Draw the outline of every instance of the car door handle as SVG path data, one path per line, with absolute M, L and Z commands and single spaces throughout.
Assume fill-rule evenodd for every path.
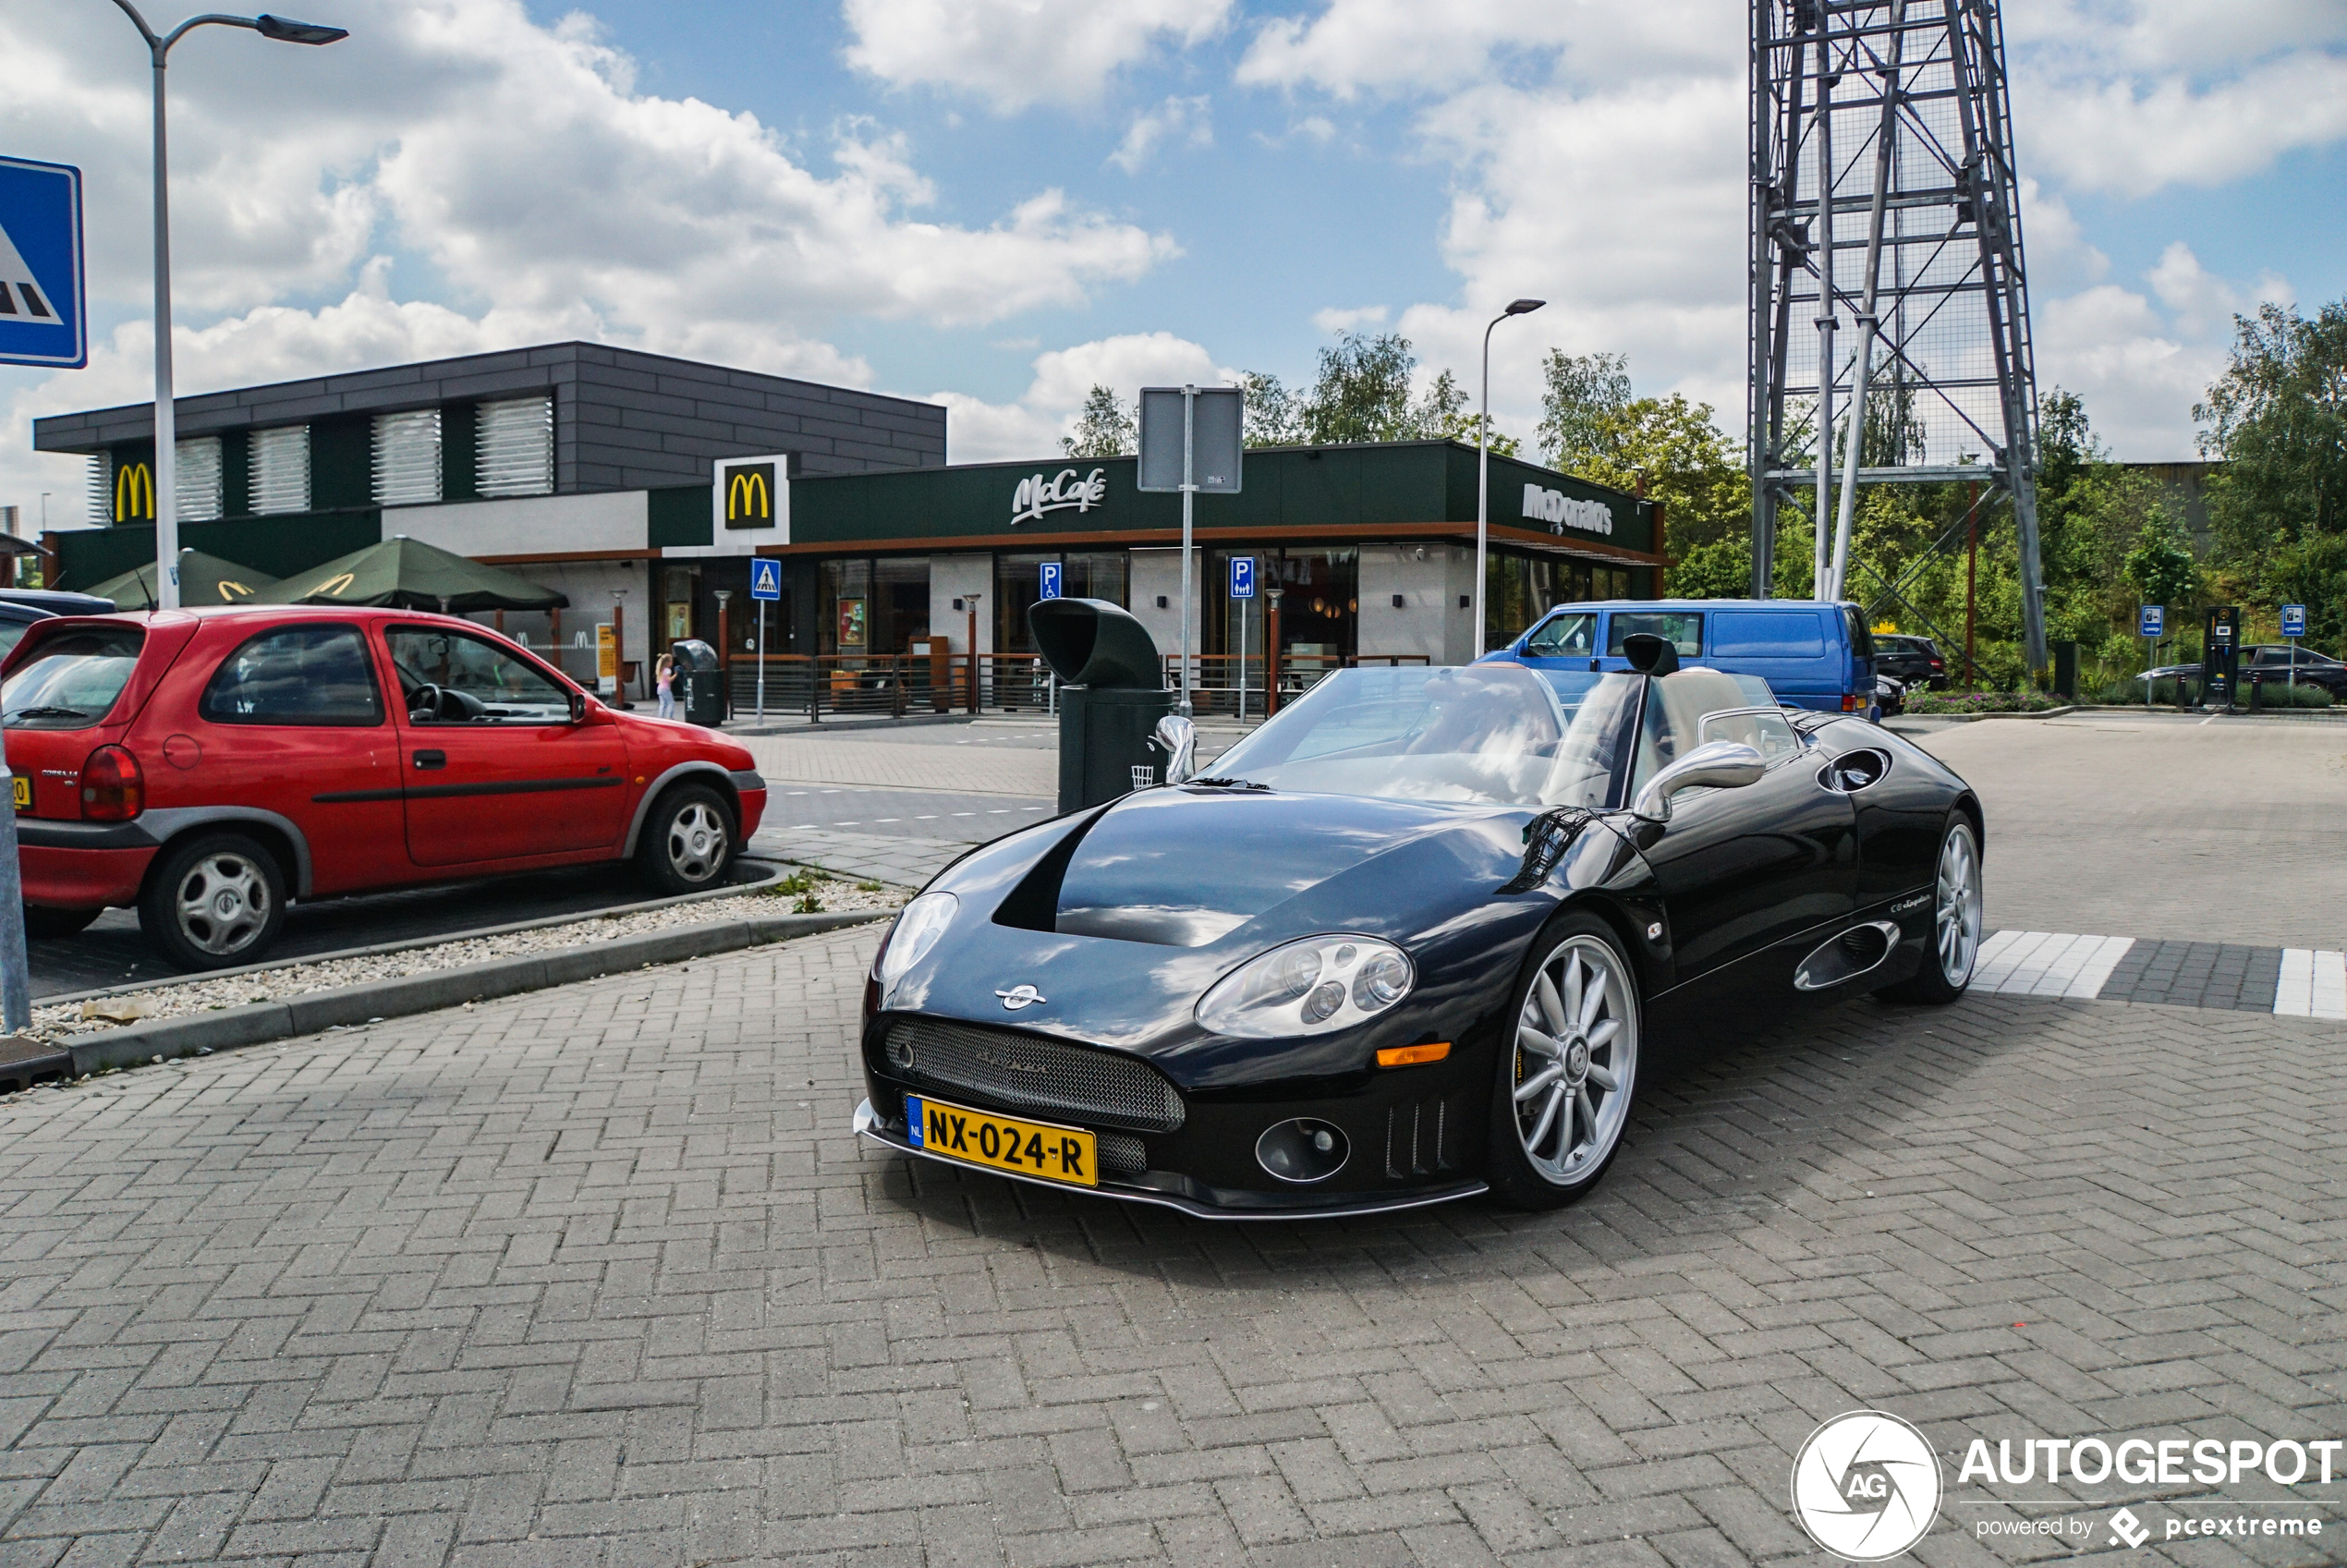
M 446 761 L 445 751 L 433 749 L 430 750 L 419 750 L 413 754 L 413 766 L 419 770 L 438 770 L 445 767 Z

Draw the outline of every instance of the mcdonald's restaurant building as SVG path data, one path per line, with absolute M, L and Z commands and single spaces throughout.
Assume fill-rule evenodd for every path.
M 1029 652 L 1024 613 L 1055 577 L 1059 591 L 1125 603 L 1170 650 L 1181 631 L 1180 496 L 1138 492 L 1131 456 L 948 466 L 942 407 L 599 346 L 571 343 L 185 397 L 177 404 L 176 483 L 182 542 L 276 578 L 400 534 L 517 571 L 569 597 L 568 611 L 503 616 L 505 630 L 591 676 L 594 624 L 617 618 L 638 690 L 653 652 L 687 635 L 727 645 L 739 679 L 760 634 L 748 594 L 751 556 L 780 557 L 783 598 L 766 613 L 770 653 L 871 659 L 938 637 L 957 655 Z M 1195 500 L 1193 644 L 1208 655 L 1261 654 L 1274 587 L 1283 665 L 1402 658 L 1456 663 L 1471 657 L 1478 454 L 1454 442 L 1251 449 L 1239 493 Z M 1657 504 L 1509 458 L 1490 458 L 1487 637 L 1502 641 L 1557 602 L 1657 595 L 1665 521 Z M 152 408 L 135 406 L 37 419 L 35 447 L 89 456 L 91 528 L 44 535 L 55 586 L 86 588 L 153 558 Z M 1248 556 L 1264 594 L 1234 600 L 1230 560 Z

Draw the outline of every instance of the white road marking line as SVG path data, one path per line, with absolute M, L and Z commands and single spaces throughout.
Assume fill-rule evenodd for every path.
M 874 823 L 892 823 L 900 821 L 902 819 L 895 818 L 873 819 Z
M 974 816 L 979 813 L 972 811 L 959 811 L 949 814 L 955 818 Z
M 930 814 L 929 815 L 918 816 L 912 820 L 938 820 L 937 814 Z
M 1993 993 L 2061 997 L 2075 1000 L 2095 1000 L 2115 968 L 2134 944 L 2134 939 L 2068 933 L 1999 931 L 1983 942 L 1976 966 L 1973 988 Z
M 2347 953 L 2328 950 L 2285 949 L 2273 1012 L 2278 1015 L 2304 1016 L 2347 1021 Z

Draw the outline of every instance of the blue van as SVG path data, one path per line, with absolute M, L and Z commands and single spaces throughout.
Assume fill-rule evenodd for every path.
M 1661 600 L 1570 603 L 1554 608 L 1513 643 L 1486 656 L 1540 668 L 1627 670 L 1623 639 L 1633 633 L 1653 633 L 1672 639 L 1684 664 L 1763 677 L 1784 705 L 1876 717 L 1874 645 L 1859 605 L 1771 600 Z

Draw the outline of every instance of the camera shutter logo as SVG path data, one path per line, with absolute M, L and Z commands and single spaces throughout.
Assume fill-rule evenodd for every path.
M 1807 1533 L 1828 1552 L 1851 1562 L 1880 1562 L 1902 1554 L 1920 1541 L 1934 1523 L 1943 1487 L 1938 1459 L 1927 1440 L 1911 1424 L 1883 1412 L 1862 1410 L 1840 1415 L 1818 1428 L 1805 1442 L 1794 1461 L 1792 1481 L 1793 1509 Z

